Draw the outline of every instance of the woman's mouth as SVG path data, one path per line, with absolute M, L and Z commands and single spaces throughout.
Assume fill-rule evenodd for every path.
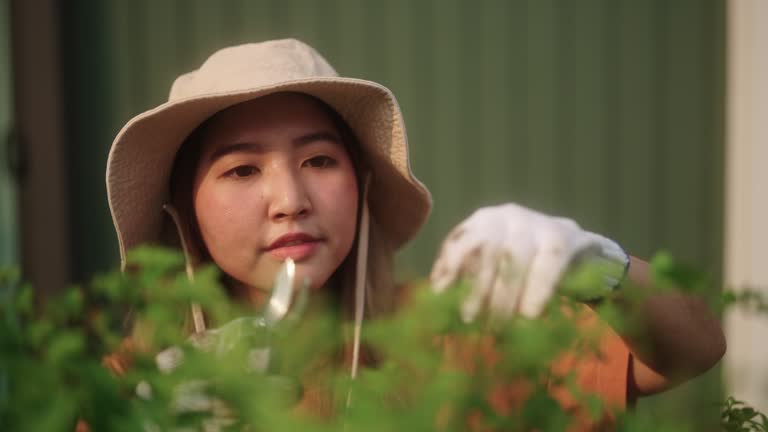
M 279 237 L 270 244 L 265 250 L 272 255 L 280 260 L 284 260 L 290 257 L 297 262 L 310 257 L 314 254 L 317 248 L 323 240 L 305 233 L 289 233 Z

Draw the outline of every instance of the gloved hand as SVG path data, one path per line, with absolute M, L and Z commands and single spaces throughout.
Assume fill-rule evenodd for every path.
M 605 283 L 613 288 L 617 285 L 626 270 L 629 258 L 620 246 L 610 239 L 584 230 L 571 219 L 551 216 L 511 203 L 497 206 L 480 208 L 451 231 L 445 240 L 434 264 L 430 277 L 434 290 L 440 292 L 461 277 L 468 277 L 473 284 L 470 293 L 463 303 L 461 310 L 463 319 L 468 322 L 474 319 L 486 303 L 492 316 L 507 318 L 518 312 L 527 317 L 537 317 L 555 292 L 558 284 L 571 263 L 578 262 L 600 261 L 611 263 L 605 275 Z

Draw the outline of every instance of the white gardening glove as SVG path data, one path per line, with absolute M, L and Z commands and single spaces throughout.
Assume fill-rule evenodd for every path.
M 629 258 L 622 248 L 610 239 L 584 230 L 571 219 L 551 216 L 511 203 L 497 206 L 480 208 L 450 232 L 444 242 L 433 267 L 430 278 L 435 291 L 441 292 L 461 277 L 469 277 L 473 285 L 461 308 L 463 319 L 468 322 L 474 319 L 486 303 L 492 316 L 507 318 L 518 312 L 527 317 L 537 317 L 555 292 L 558 284 L 571 262 L 596 260 L 612 263 L 605 275 L 606 284 L 614 288 L 625 272 Z

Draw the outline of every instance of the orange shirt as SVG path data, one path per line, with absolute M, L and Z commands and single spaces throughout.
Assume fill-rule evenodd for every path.
M 581 329 L 600 331 L 598 353 L 576 356 L 567 353 L 550 367 L 554 376 L 561 376 L 570 372 L 575 372 L 576 382 L 583 393 L 596 395 L 602 401 L 606 414 L 596 422 L 590 420 L 586 407 L 580 406 L 566 389 L 549 385 L 550 394 L 561 404 L 564 409 L 573 415 L 573 422 L 570 430 L 577 431 L 602 430 L 615 430 L 615 419 L 611 413 L 626 409 L 628 402 L 628 377 L 631 354 L 623 340 L 590 309 L 586 305 L 577 321 Z
M 569 351 L 562 355 L 550 365 L 546 386 L 548 394 L 559 403 L 570 419 L 569 432 L 615 430 L 615 418 L 614 413 L 622 411 L 628 406 L 628 377 L 631 354 L 623 340 L 587 306 L 583 305 L 573 319 L 575 324 L 585 334 L 598 335 L 597 345 L 594 350 L 578 350 L 578 353 Z M 521 408 L 531 394 L 533 384 L 519 379 L 508 383 L 501 379 L 499 384 L 492 388 L 487 400 L 497 414 L 502 415 L 510 414 Z M 474 368 L 471 357 L 479 353 L 485 364 L 491 364 L 502 361 L 492 339 L 487 338 L 468 348 L 466 344 L 450 342 L 446 343 L 448 358 L 456 359 L 458 352 L 459 363 L 472 374 Z M 588 407 L 578 401 L 569 389 L 564 386 L 558 378 L 562 378 L 573 373 L 578 391 L 582 396 L 593 395 L 602 403 L 602 417 L 592 418 Z M 485 430 L 481 416 L 469 419 L 470 430 Z

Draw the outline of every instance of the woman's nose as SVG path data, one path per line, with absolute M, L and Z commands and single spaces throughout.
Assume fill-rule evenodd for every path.
M 271 193 L 269 209 L 269 217 L 274 220 L 278 220 L 302 218 L 310 214 L 312 209 L 309 197 L 303 181 L 297 172 L 282 172 L 274 174 L 271 184 Z

